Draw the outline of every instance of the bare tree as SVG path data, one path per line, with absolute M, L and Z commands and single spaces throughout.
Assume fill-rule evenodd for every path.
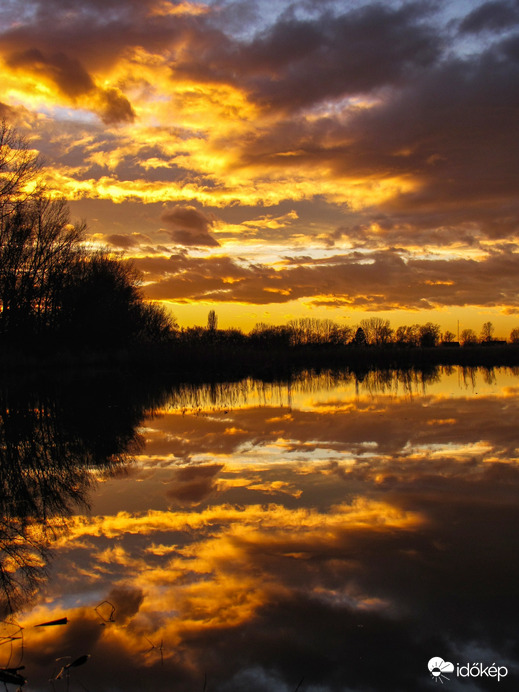
M 103 253 L 87 253 L 82 247 L 85 223 L 72 224 L 66 200 L 51 198 L 39 184 L 40 163 L 36 155 L 12 127 L 3 122 L 0 128 L 0 336 L 8 342 L 23 345 L 31 343 L 31 338 L 43 335 L 67 339 L 69 345 L 98 345 L 104 343 L 114 345 L 134 341 L 156 341 L 168 338 L 176 327 L 175 319 L 159 306 L 145 302 L 140 286 L 140 278 L 129 263 L 114 259 Z M 215 329 L 216 316 L 213 310 Z
M 78 249 L 84 226 L 71 224 L 65 200 L 52 200 L 44 194 L 39 178 L 41 161 L 22 136 L 4 120 L 0 126 L 0 334 L 31 325 L 31 329 L 37 328 L 47 321 L 52 312 L 56 286 L 61 283 L 68 267 Z
M 71 224 L 66 200 L 54 200 L 38 195 L 16 202 L 9 213 L 4 215 L 0 222 L 0 333 L 6 334 L 15 331 L 20 334 L 29 329 L 38 332 L 51 325 L 57 313 L 60 290 L 80 251 L 80 244 L 84 231 L 84 224 Z
M 36 183 L 41 164 L 39 157 L 29 146 L 25 138 L 19 135 L 13 127 L 4 119 L 0 125 L 0 220 L 12 212 L 15 205 L 29 196 L 37 187 Z M 32 191 L 26 187 L 32 182 Z
M 287 326 L 291 332 L 291 340 L 293 345 L 324 344 L 334 344 L 343 343 L 350 338 L 351 332 L 350 328 L 342 328 L 333 321 L 328 319 L 308 318 L 299 318 L 288 322 Z
M 410 326 L 404 325 L 397 328 L 395 335 L 395 343 L 401 346 L 418 346 L 420 339 L 420 325 L 416 324 Z
M 422 347 L 434 347 L 438 344 L 440 336 L 440 326 L 433 323 L 429 322 L 419 328 L 419 342 Z
M 443 333 L 442 338 L 443 342 L 446 343 L 452 343 L 455 341 L 456 335 L 452 332 L 448 330 Z
M 365 334 L 368 344 L 380 346 L 390 343 L 393 331 L 390 326 L 390 321 L 377 317 L 372 317 L 370 318 L 361 320 L 360 324 Z
M 483 324 L 481 332 L 481 340 L 485 342 L 489 342 L 493 340 L 494 328 L 492 322 L 488 321 Z
M 464 329 L 461 333 L 460 337 L 461 343 L 464 346 L 477 344 L 477 336 L 473 329 Z

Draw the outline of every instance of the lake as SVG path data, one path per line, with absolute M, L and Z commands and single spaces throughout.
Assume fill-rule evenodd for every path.
M 455 367 L 421 372 L 394 371 L 301 373 L 284 382 L 253 381 L 192 385 L 104 377 L 2 390 L 0 405 L 0 450 L 2 465 L 0 596 L 0 668 L 20 669 L 31 691 L 54 690 L 196 692 L 408 692 L 440 688 L 466 691 L 519 689 L 519 534 L 519 370 L 505 369 L 464 369 Z

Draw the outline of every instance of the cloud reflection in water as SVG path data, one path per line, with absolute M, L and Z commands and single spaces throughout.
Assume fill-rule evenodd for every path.
M 53 573 L 40 604 L 23 614 L 24 626 L 68 612 L 71 624 L 65 630 L 49 632 L 29 631 L 26 658 L 32 681 L 44 680 L 49 657 L 91 653 L 91 665 L 80 672 L 89 689 L 201 691 L 207 675 L 207 690 L 292 691 L 304 677 L 303 689 L 328 691 L 430 689 L 426 662 L 435 654 L 455 661 L 471 652 L 513 667 L 519 658 L 515 643 L 518 569 L 515 527 L 519 518 L 516 421 L 519 405 L 514 373 L 501 371 L 487 381 L 477 372 L 475 386 L 444 373 L 443 380 L 403 387 L 394 377 L 384 388 L 368 380 L 356 387 L 351 379 L 302 381 L 266 401 L 249 391 L 230 405 L 216 395 L 187 408 L 174 400 L 140 426 L 146 443 L 128 474 L 102 483 L 92 501 L 91 513 L 71 517 L 68 536 L 57 537 Z M 101 623 L 93 607 L 105 598 L 116 605 L 115 623 Z M 510 689 L 512 674 L 499 688 Z M 102 682 L 115 678 L 118 688 Z

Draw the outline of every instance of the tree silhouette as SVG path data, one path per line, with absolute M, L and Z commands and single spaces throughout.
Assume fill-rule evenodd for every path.
M 60 301 L 58 332 L 63 339 L 70 344 L 91 347 L 100 346 L 110 348 L 123 346 L 137 341 L 160 340 L 169 334 L 174 324 L 160 308 L 144 302 L 138 283 L 139 277 L 132 265 L 113 258 L 105 253 L 100 252 L 95 254 L 82 256 L 75 264 L 63 285 Z
M 24 140 L 4 121 L 0 127 L 0 341 L 30 350 L 37 340 L 39 345 L 58 345 L 64 347 L 112 348 L 139 342 L 159 341 L 171 335 L 176 326 L 175 321 L 163 308 L 145 301 L 139 285 L 139 276 L 130 264 L 101 253 L 87 252 L 82 244 L 86 228 L 84 223 L 72 224 L 66 200 L 47 196 L 39 182 L 40 162 Z
M 406 325 L 398 327 L 395 333 L 395 343 L 400 346 L 415 347 L 419 345 L 420 339 L 420 325 L 416 324 L 415 325 L 407 326 Z
M 345 344 L 350 340 L 352 331 L 350 327 L 345 326 L 341 327 L 333 321 L 328 319 L 308 318 L 300 318 L 288 322 L 287 327 L 291 333 L 291 341 L 292 345 L 320 345 L 327 344 L 332 345 Z
M 355 336 L 353 341 L 356 346 L 365 346 L 367 342 L 365 333 L 362 327 L 358 327 L 356 331 Z
M 3 215 L 0 232 L 0 334 L 13 336 L 20 340 L 32 335 L 39 335 L 54 324 L 59 311 L 59 295 L 68 276 L 75 266 L 80 252 L 80 242 L 83 236 L 84 226 L 71 224 L 66 202 L 37 196 L 15 203 L 10 214 Z
M 477 344 L 477 336 L 473 329 L 463 329 L 460 336 L 461 344 L 464 346 L 471 346 Z
M 429 322 L 419 328 L 419 340 L 420 346 L 428 348 L 434 347 L 438 345 L 440 337 L 441 330 L 439 325 Z
M 443 333 L 442 338 L 443 342 L 446 343 L 452 343 L 456 340 L 456 335 L 452 332 L 448 330 Z
M 288 349 L 291 343 L 292 332 L 288 326 L 283 325 L 279 326 L 275 325 L 270 325 L 263 323 L 257 323 L 248 336 L 251 344 L 268 350 L 279 348 L 284 350 Z
M 389 320 L 385 320 L 378 317 L 374 317 L 361 320 L 360 325 L 364 332 L 368 344 L 380 346 L 388 343 L 391 341 L 392 333 Z
M 37 155 L 29 146 L 27 141 L 17 133 L 15 129 L 4 119 L 0 125 L 0 220 L 12 213 L 14 206 L 28 197 L 31 193 L 27 191 L 27 185 L 34 182 L 41 167 L 41 163 Z
M 492 341 L 494 332 L 494 325 L 489 320 L 483 324 L 481 332 L 481 340 L 488 343 L 488 342 Z
M 207 326 L 207 330 L 211 332 L 215 332 L 217 330 L 218 320 L 215 310 L 210 310 L 208 314 Z

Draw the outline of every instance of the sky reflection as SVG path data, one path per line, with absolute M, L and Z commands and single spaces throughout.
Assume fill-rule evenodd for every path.
M 519 471 L 517 463 L 517 375 L 501 369 L 490 374 L 478 371 L 473 380 L 456 371 L 424 383 L 418 378 L 404 387 L 394 374 L 383 387 L 368 376 L 363 383 L 331 375 L 292 383 L 290 389 L 266 386 L 268 396 L 253 383 L 233 388 L 233 401 L 200 390 L 191 398 L 178 394 L 139 425 L 143 445 L 124 474 L 105 478 L 91 498 L 91 510 L 68 518 L 67 532 L 56 537 L 50 578 L 36 607 L 15 614 L 24 627 L 24 661 L 32 690 L 46 690 L 55 657 L 91 653 L 91 661 L 71 673 L 70 684 L 100 690 L 203 690 L 225 691 L 292 692 L 303 678 L 300 690 L 347 691 L 435 689 L 426 664 L 433 655 L 464 663 L 475 660 L 509 666 L 509 677 L 499 682 L 499 690 L 516 689 L 519 657 L 516 638 L 518 565 L 517 538 Z M 34 630 L 31 625 L 67 614 L 67 627 Z M 449 680 L 450 690 L 491 689 L 475 681 Z M 94 610 L 104 599 L 115 605 L 114 623 Z M 65 681 L 55 681 L 55 689 L 64 689 Z

